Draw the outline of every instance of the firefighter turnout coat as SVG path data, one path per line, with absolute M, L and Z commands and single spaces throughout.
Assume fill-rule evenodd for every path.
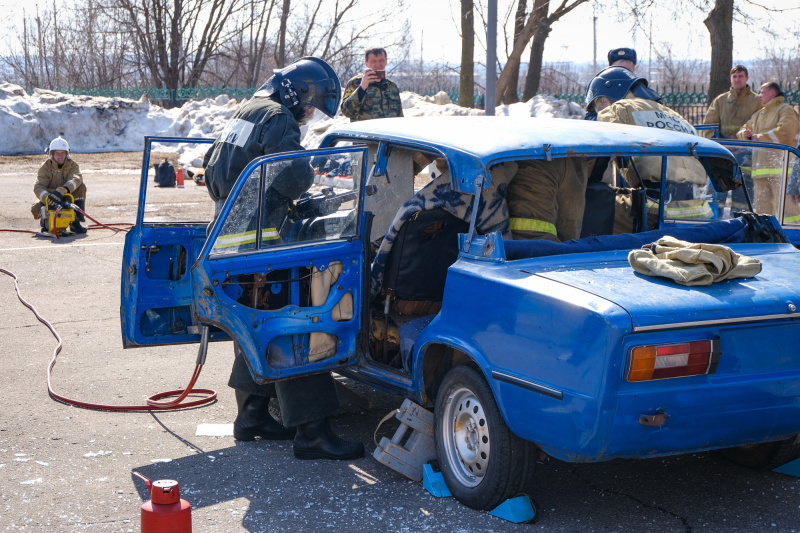
M 735 139 L 742 125 L 756 112 L 762 107 L 759 96 L 746 85 L 738 95 L 732 86 L 729 92 L 717 96 L 709 107 L 703 122 L 705 124 L 719 124 L 719 131 L 720 137 L 728 139 Z
M 746 139 L 745 129 L 748 128 L 758 136 L 757 142 L 765 142 L 795 146 L 800 132 L 800 122 L 792 106 L 786 103 L 784 96 L 777 96 L 771 100 L 760 110 L 754 113 L 737 134 L 739 139 Z M 780 181 L 783 171 L 783 150 L 753 148 L 751 176 L 753 180 L 753 207 L 758 213 L 778 214 L 780 190 Z M 786 216 L 794 219 L 798 214 L 788 204 Z

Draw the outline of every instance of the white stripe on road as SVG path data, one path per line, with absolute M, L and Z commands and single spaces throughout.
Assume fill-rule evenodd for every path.
M 8 248 L 0 249 L 0 251 L 11 251 L 41 249 L 51 249 L 69 247 L 101 246 L 121 246 L 125 243 L 87 243 L 85 244 L 60 244 L 56 246 L 52 245 L 46 246 L 37 246 L 14 248 Z

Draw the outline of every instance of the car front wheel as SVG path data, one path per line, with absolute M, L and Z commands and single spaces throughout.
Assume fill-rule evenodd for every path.
M 506 500 L 525 491 L 531 476 L 534 460 L 534 446 L 511 432 L 502 418 L 490 388 L 479 371 L 463 364 L 452 369 L 446 374 L 437 395 L 435 410 L 435 435 L 438 459 L 443 476 L 453 496 L 465 505 L 478 510 L 491 510 Z

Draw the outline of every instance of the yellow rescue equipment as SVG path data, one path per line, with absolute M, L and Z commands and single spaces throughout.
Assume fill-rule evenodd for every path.
M 69 226 L 75 219 L 75 212 L 72 206 L 74 202 L 74 198 L 70 193 L 65 193 L 64 196 L 63 208 L 58 206 L 47 200 L 45 207 L 46 211 L 44 216 L 41 219 L 42 231 L 46 233 L 51 233 L 56 235 L 73 233 Z

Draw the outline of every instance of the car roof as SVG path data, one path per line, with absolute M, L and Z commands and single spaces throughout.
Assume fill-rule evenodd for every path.
M 454 168 L 472 175 L 496 163 L 509 160 L 534 159 L 553 157 L 613 155 L 619 153 L 629 155 L 689 155 L 692 144 L 698 155 L 734 158 L 726 149 L 714 141 L 693 135 L 654 128 L 569 119 L 492 117 L 480 116 L 428 116 L 420 117 L 380 119 L 361 121 L 337 127 L 326 135 L 320 146 L 330 146 L 336 139 L 395 142 L 420 149 L 439 152 L 446 157 Z M 462 192 L 473 188 L 460 178 Z

